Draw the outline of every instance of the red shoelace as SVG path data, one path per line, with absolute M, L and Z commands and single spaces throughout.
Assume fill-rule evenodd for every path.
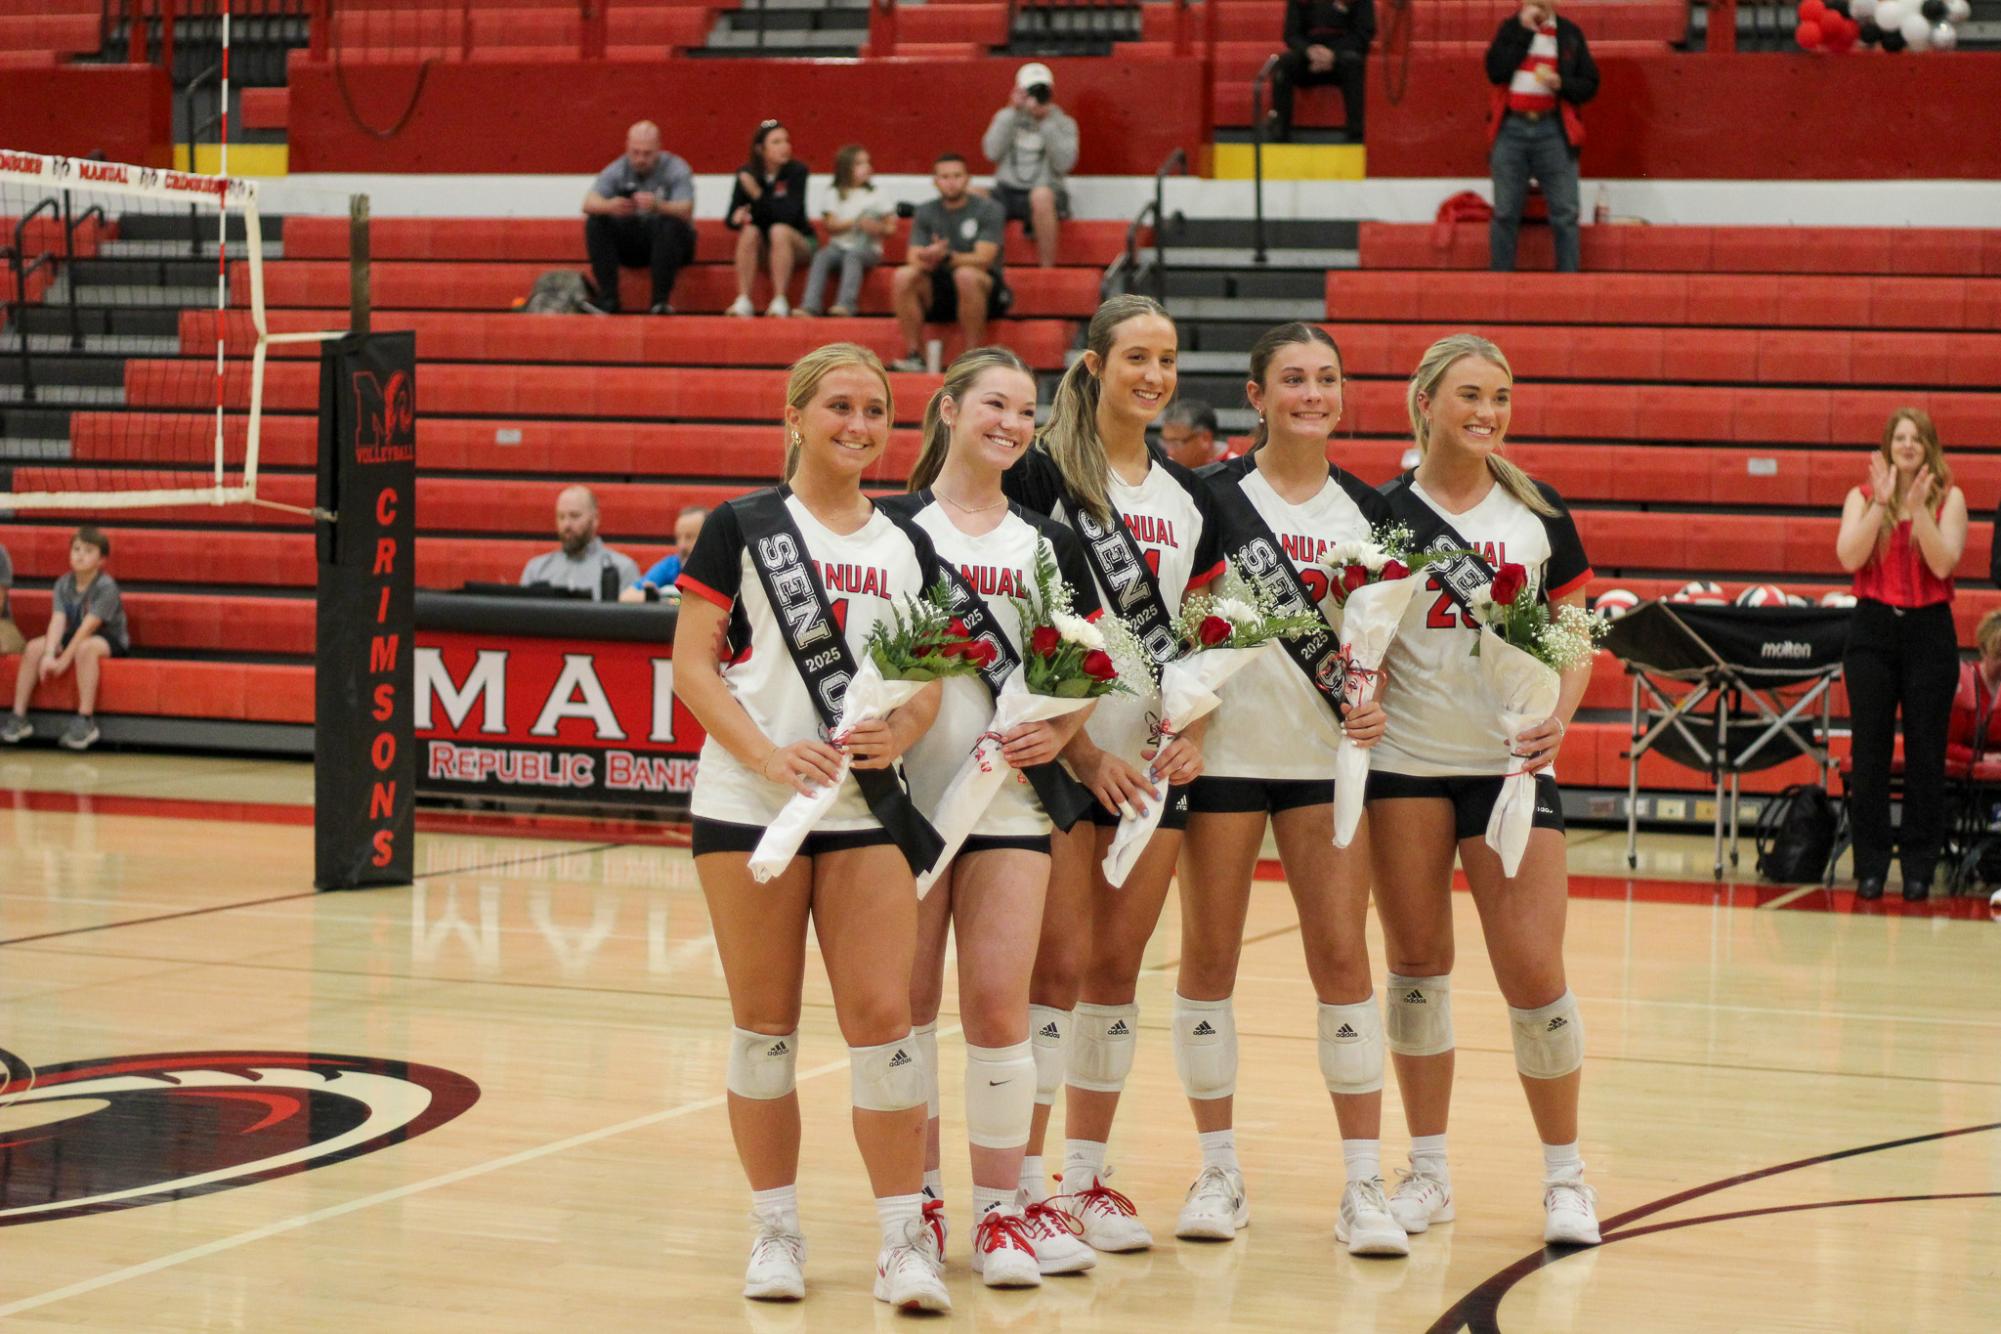
M 988 1212 L 978 1223 L 975 1233 L 975 1245 L 984 1253 L 990 1254 L 1010 1246 L 1032 1255 L 1036 1253 L 1023 1216 L 1003 1213 L 996 1209 Z
M 1072 1236 L 1082 1236 L 1083 1224 L 1068 1212 L 1054 1207 L 1045 1201 L 1029 1202 L 1024 1210 L 1024 1219 L 1032 1228 L 1041 1227 L 1069 1232 Z
M 921 1225 L 930 1229 L 933 1233 L 937 1254 L 942 1258 L 945 1248 L 944 1213 L 944 1202 L 940 1200 L 928 1200 L 923 1204 L 920 1219 Z
M 1136 1207 L 1130 1199 L 1118 1191 L 1107 1186 L 1094 1176 L 1092 1186 L 1072 1196 L 1079 1204 L 1079 1212 L 1095 1203 L 1109 1212 L 1136 1217 Z

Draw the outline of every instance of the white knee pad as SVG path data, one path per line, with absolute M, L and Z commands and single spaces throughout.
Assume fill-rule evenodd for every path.
M 1012 1149 L 1027 1143 L 1035 1102 L 1037 1069 L 1027 1040 L 1006 1047 L 990 1048 L 968 1045 L 965 1081 L 965 1111 L 969 1140 L 973 1146 L 994 1149 Z
M 770 1035 L 733 1027 L 726 1085 L 729 1091 L 745 1098 L 767 1100 L 783 1097 L 794 1090 L 798 1032 L 781 1035 Z
M 1029 1009 L 1030 1023 L 1030 1038 L 1036 1073 L 1035 1088 L 1035 1101 L 1042 1105 L 1052 1105 L 1056 1093 L 1063 1085 L 1066 1067 L 1065 1045 L 1072 1026 L 1072 1012 L 1039 1005 L 1031 1005 Z
M 1558 1078 L 1580 1069 L 1584 1054 L 1584 1032 L 1580 1013 L 1573 993 L 1567 988 L 1558 999 L 1545 1006 L 1533 1009 L 1509 1008 L 1518 1071 L 1524 1076 L 1541 1079 Z
M 1187 1097 L 1200 1101 L 1231 1096 L 1234 1092 L 1238 1060 L 1237 1039 L 1231 1000 L 1206 1001 L 1190 1000 L 1176 993 L 1173 1001 L 1172 1043 L 1176 1067 Z
M 1389 1050 L 1400 1054 L 1417 1056 L 1436 1055 L 1454 1048 L 1449 975 L 1418 977 L 1390 973 L 1387 978 L 1386 1013 L 1386 1033 Z
M 1328 1091 L 1345 1095 L 1364 1094 L 1379 1091 L 1383 1085 L 1385 1054 L 1383 1023 L 1375 996 L 1363 1002 L 1334 1005 L 1322 1003 L 1318 1006 L 1318 1051 L 1320 1066 Z
M 1108 1006 L 1079 1003 L 1074 1013 L 1074 1045 L 1067 1072 L 1068 1083 L 1080 1089 L 1101 1092 L 1120 1092 L 1132 1066 L 1135 1051 L 1138 1008 L 1136 1004 Z
M 927 1114 L 928 1118 L 937 1118 L 940 1114 L 939 1083 L 940 1079 L 937 1052 L 937 1023 L 933 1022 L 915 1026 L 912 1033 L 923 1068 L 925 1083 Z
M 850 1048 L 852 1103 L 856 1109 L 886 1112 L 902 1111 L 923 1105 L 925 1101 L 924 1064 L 913 1035 L 878 1046 Z

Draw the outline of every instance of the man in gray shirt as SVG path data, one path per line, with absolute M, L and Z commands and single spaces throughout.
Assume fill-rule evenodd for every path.
M 19 652 L 24 646 L 24 639 L 12 617 L 10 603 L 10 595 L 13 578 L 11 559 L 5 547 L 0 545 L 0 655 Z
M 670 300 L 679 269 L 694 258 L 696 239 L 693 223 L 694 177 L 687 161 L 662 149 L 658 126 L 643 120 L 629 128 L 625 153 L 600 172 L 584 200 L 585 238 L 597 295 L 589 304 L 600 313 L 613 314 L 620 310 L 618 279 L 620 266 L 650 267 L 652 279 L 651 314 L 672 313 Z
M 912 372 L 926 369 L 921 350 L 925 323 L 958 323 L 968 349 L 986 343 L 988 320 L 1006 314 L 1013 298 L 1005 282 L 1002 249 L 1006 218 L 998 202 L 969 193 L 970 173 L 964 156 L 947 152 L 933 163 L 938 198 L 915 207 L 905 263 L 893 277 L 894 308 L 907 353 L 893 368 Z
M 589 593 L 594 600 L 611 601 L 640 578 L 638 567 L 630 557 L 607 548 L 598 536 L 599 508 L 593 492 L 585 486 L 573 485 L 559 493 L 556 509 L 556 525 L 560 548 L 528 560 L 519 579 L 523 587 L 539 584 Z M 615 582 L 606 589 L 608 570 Z
M 1009 220 L 1022 222 L 1035 239 L 1040 267 L 1051 267 L 1057 262 L 1060 220 L 1070 214 L 1065 179 L 1075 165 L 1079 150 L 1077 123 L 1053 102 L 1053 76 L 1047 65 L 1032 61 L 1019 69 L 1009 104 L 996 112 L 982 140 L 984 153 L 996 166 L 993 198 L 1001 203 Z

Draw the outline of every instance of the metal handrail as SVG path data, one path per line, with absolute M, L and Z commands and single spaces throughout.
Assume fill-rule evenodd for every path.
M 1274 78 L 1279 65 L 1279 57 L 1275 54 L 1265 61 L 1253 82 L 1252 99 L 1254 178 L 1254 264 L 1263 265 L 1268 262 L 1263 201 L 1263 150 L 1265 139 L 1265 122 L 1263 90 Z
M 1156 287 L 1155 298 L 1164 300 L 1167 276 L 1166 237 L 1170 222 L 1179 223 L 1181 216 L 1178 212 L 1170 219 L 1164 208 L 1164 179 L 1171 173 L 1186 174 L 1188 167 L 1187 154 L 1182 148 L 1175 148 L 1154 173 L 1154 198 L 1152 202 L 1155 247 L 1154 276 Z
M 17 312 L 15 323 L 18 328 L 23 403 L 36 402 L 36 391 L 33 378 L 29 335 L 21 318 L 28 303 L 27 279 L 43 268 L 55 264 L 54 253 L 43 251 L 32 264 L 23 264 L 25 233 L 30 223 L 43 213 L 60 214 L 62 202 L 54 195 L 43 199 L 21 216 L 13 229 L 12 246 L 6 253 L 13 278 L 14 294 L 13 304 Z
M 85 345 L 81 328 L 75 268 L 75 236 L 77 229 L 95 217 L 101 226 L 108 226 L 109 218 L 101 204 L 94 204 L 80 216 L 71 218 L 71 193 L 65 190 L 62 197 L 65 235 L 65 261 L 70 277 L 67 290 L 72 351 L 81 351 Z
M 1182 213 L 1167 214 L 1164 205 L 1164 180 L 1169 174 L 1187 173 L 1188 161 L 1185 151 L 1178 148 L 1171 152 L 1154 174 L 1154 197 L 1142 205 L 1128 225 L 1120 254 L 1108 268 L 1101 282 L 1101 296 L 1109 296 L 1115 279 L 1122 279 L 1125 291 L 1132 292 L 1144 274 L 1151 286 L 1156 299 L 1164 299 L 1167 273 L 1166 235 L 1171 226 L 1178 226 L 1183 219 Z M 1154 230 L 1154 254 L 1150 263 L 1141 260 L 1139 235 L 1150 221 Z

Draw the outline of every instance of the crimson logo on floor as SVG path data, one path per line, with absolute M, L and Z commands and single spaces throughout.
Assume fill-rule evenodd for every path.
M 253 1051 L 171 1053 L 70 1062 L 36 1069 L 7 1051 L 0 1056 L 0 1227 L 185 1199 L 330 1165 L 394 1145 L 451 1121 L 478 1101 L 479 1087 L 465 1076 L 433 1066 L 368 1057 Z

